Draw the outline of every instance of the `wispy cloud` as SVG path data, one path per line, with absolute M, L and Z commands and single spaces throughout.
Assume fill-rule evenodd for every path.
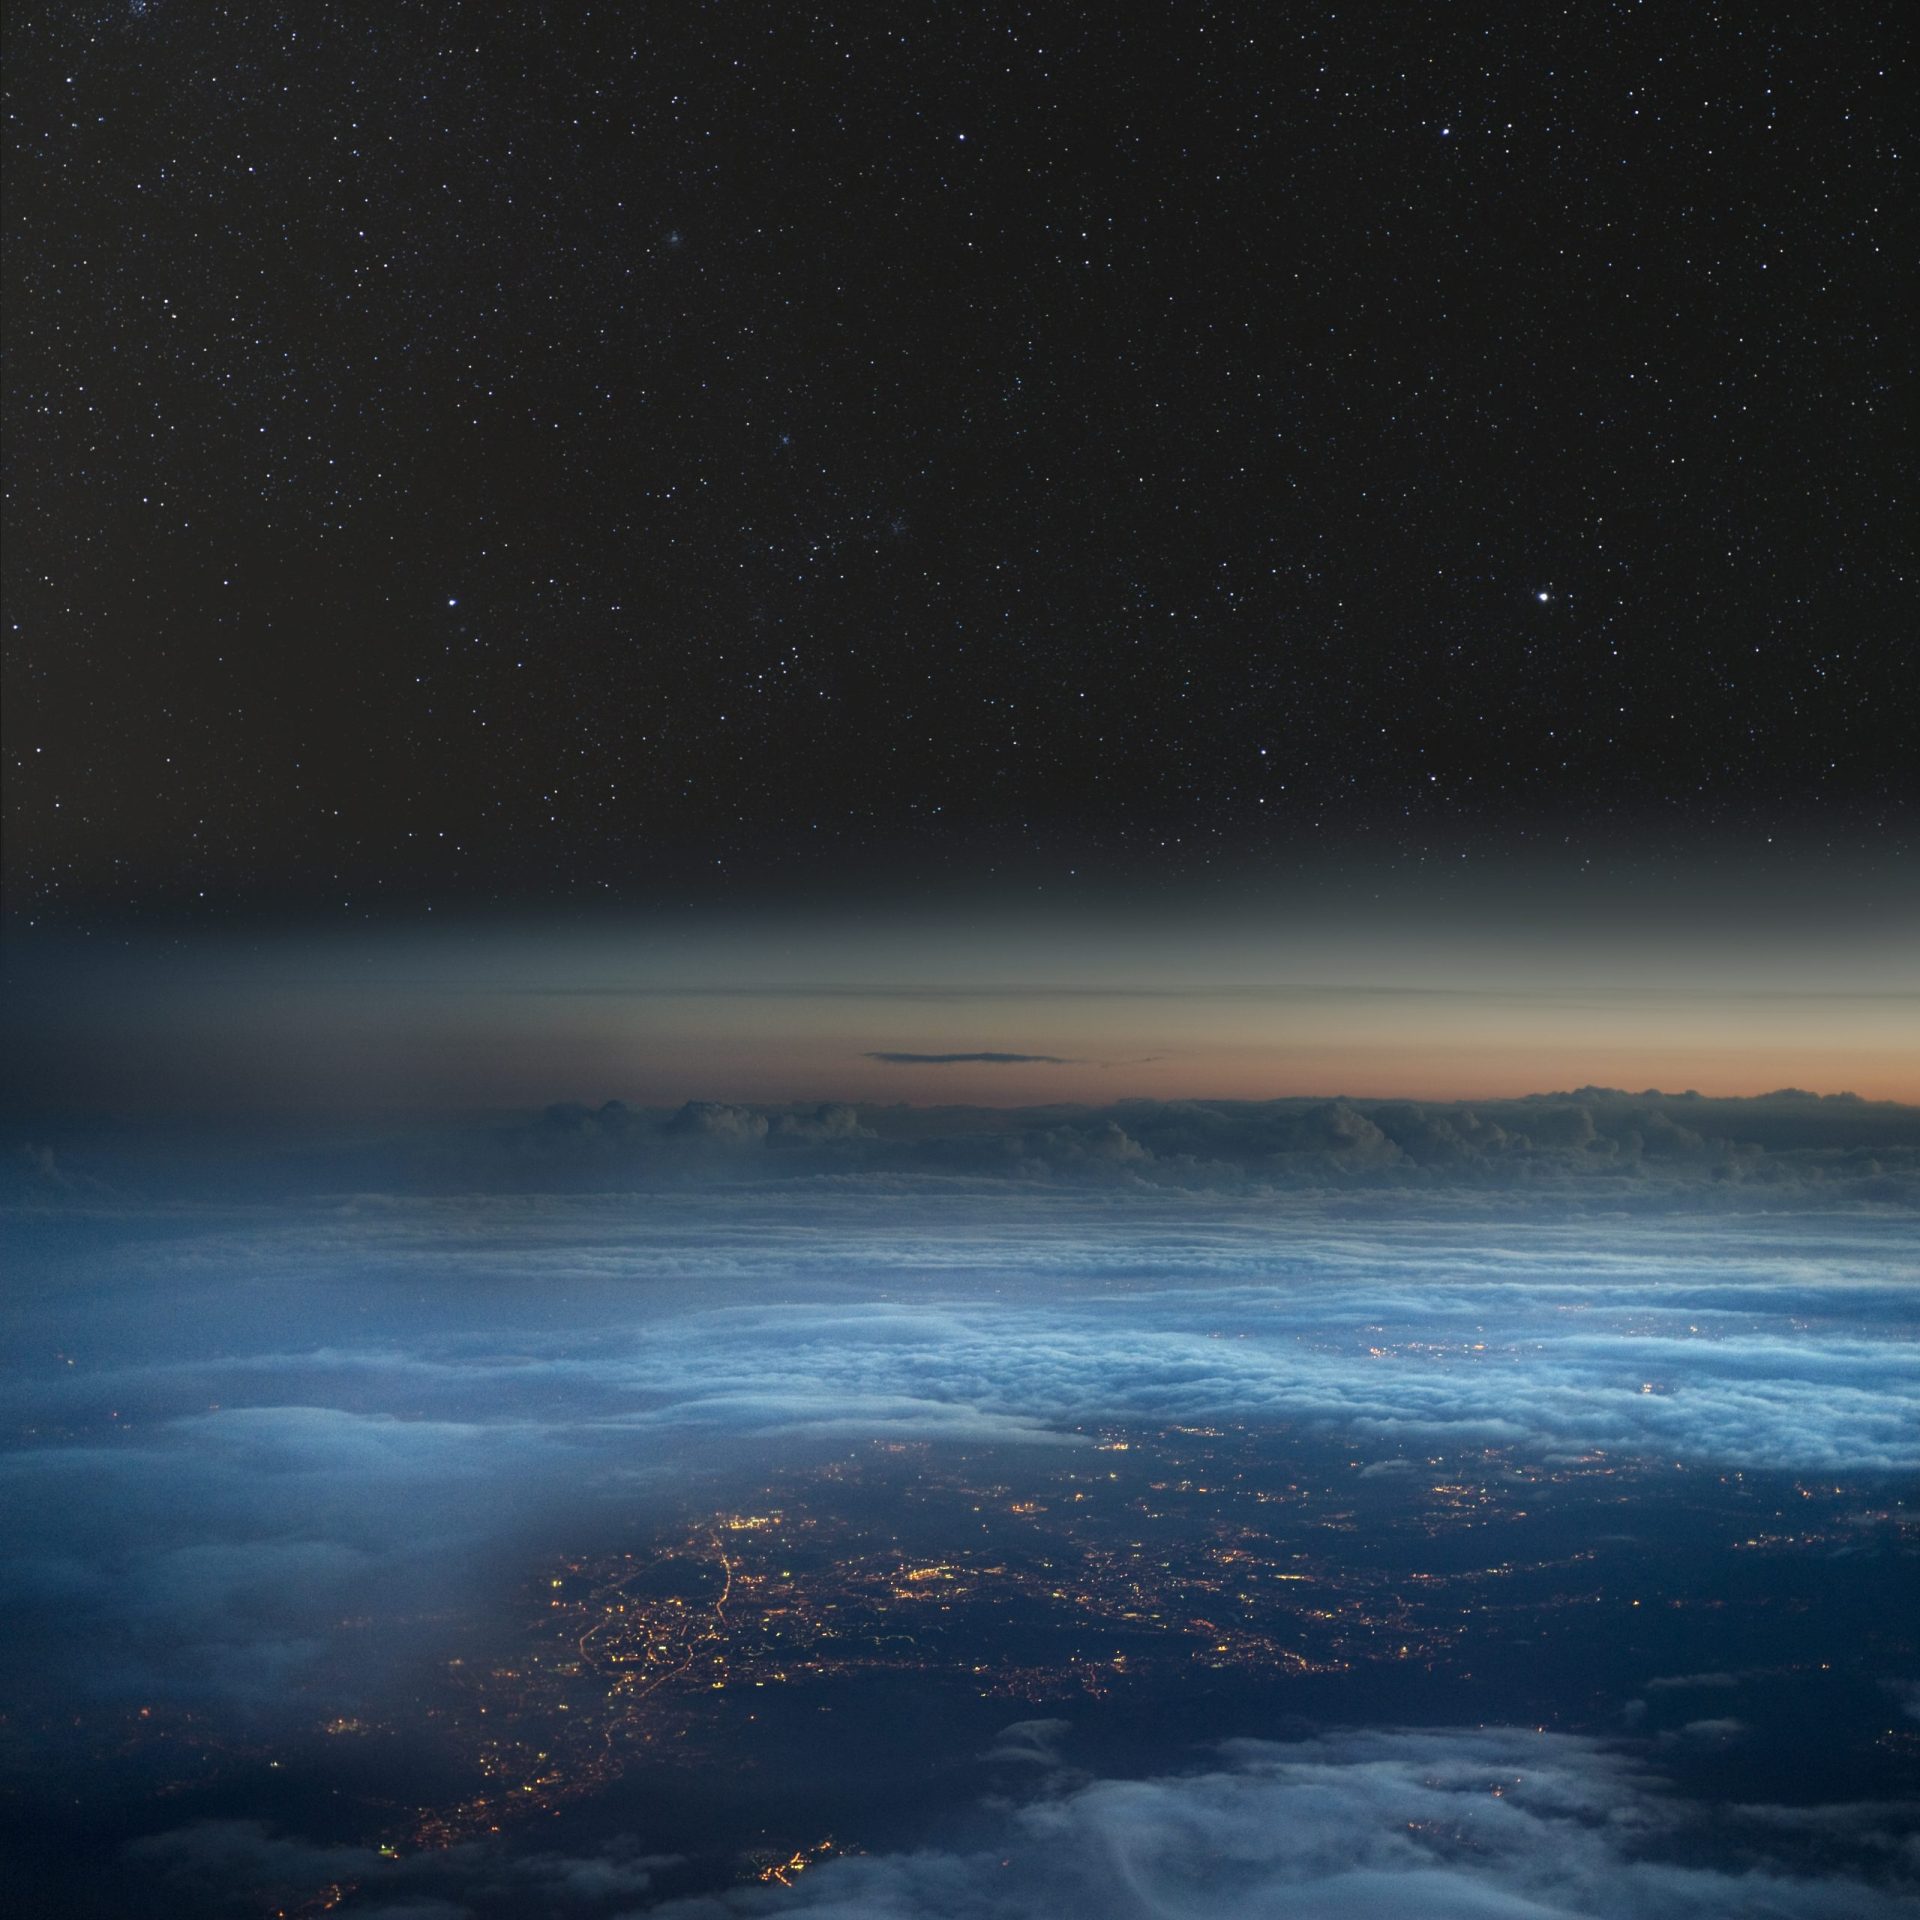
M 1037 1053 L 985 1051 L 932 1053 L 884 1050 L 867 1052 L 865 1058 L 891 1065 L 1019 1064 L 1076 1065 L 1082 1062 L 1063 1057 Z
M 1338 1733 L 1289 1745 L 1246 1740 L 1229 1743 L 1205 1772 L 1134 1779 L 1099 1779 L 998 1807 L 990 1848 L 853 1855 L 809 1872 L 784 1911 L 919 1920 L 963 1913 L 977 1920 L 1111 1920 L 1211 1913 L 1308 1913 L 1334 1920 L 1400 1913 L 1496 1920 L 1576 1912 L 1625 1920 L 1728 1920 L 1762 1913 L 1786 1920 L 1897 1915 L 1910 1910 L 1905 1887 L 1806 1871 L 1805 1852 L 1761 1808 L 1740 1810 L 1726 1858 L 1678 1865 L 1666 1855 L 1695 1812 L 1631 1755 L 1579 1736 L 1500 1727 Z M 1856 1803 L 1814 1809 L 1818 1830 L 1846 1835 L 1869 1853 L 1898 1853 L 1902 1807 Z M 654 1910 L 696 1920 L 768 1911 L 756 1892 L 740 1891 Z

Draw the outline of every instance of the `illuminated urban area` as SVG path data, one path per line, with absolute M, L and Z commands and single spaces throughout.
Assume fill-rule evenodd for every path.
M 796 1747 L 831 1757 L 853 1731 L 900 1719 L 903 1687 L 927 1714 L 975 1712 L 983 1729 L 1050 1710 L 1123 1724 L 1176 1703 L 1219 1719 L 1237 1698 L 1269 1722 L 1288 1708 L 1414 1720 L 1461 1709 L 1574 1730 L 1618 1725 L 1624 1698 L 1649 1672 L 1741 1669 L 1785 1690 L 1912 1665 L 1916 1623 L 1894 1598 L 1920 1555 L 1920 1517 L 1899 1486 L 1710 1470 L 1599 1454 L 1531 1462 L 1500 1449 L 1460 1456 L 1362 1456 L 1276 1428 L 1089 1429 L 1054 1447 L 873 1440 L 761 1477 L 747 1498 L 568 1551 L 528 1568 L 492 1610 L 430 1624 L 446 1650 L 419 1675 L 411 1719 L 324 1711 L 311 1745 L 378 1771 L 381 1751 L 431 1752 L 449 1791 L 421 1804 L 367 1793 L 353 1819 L 392 1862 L 557 1820 L 569 1810 L 723 1770 L 760 1793 L 764 1821 L 728 1851 L 725 1876 L 779 1886 L 870 1839 L 852 1826 L 814 1833 L 783 1817 L 776 1778 Z M 189 1793 L 227 1769 L 315 1767 L 315 1754 L 213 1742 L 191 1718 L 148 1711 L 126 1729 L 121 1753 L 160 1766 L 164 1793 Z M 1920 1753 L 1920 1729 L 1889 1715 L 1858 1768 L 1910 1767 Z M 280 1891 L 268 1912 L 306 1916 L 351 1901 L 357 1882 Z

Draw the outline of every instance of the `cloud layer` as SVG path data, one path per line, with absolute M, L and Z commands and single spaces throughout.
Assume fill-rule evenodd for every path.
M 841 1859 L 818 1867 L 778 1900 L 756 1892 L 649 1907 L 654 1920 L 721 1920 L 721 1916 L 790 1912 L 858 1920 L 1321 1920 L 1378 1920 L 1385 1914 L 1446 1920 L 1886 1920 L 1911 1912 L 1920 1852 L 1901 1831 L 1912 1810 L 1874 1806 L 1837 1809 L 1838 1824 L 1891 1856 L 1891 1885 L 1796 1871 L 1766 1808 L 1735 1813 L 1725 1843 L 1704 1859 L 1687 1824 L 1698 1812 L 1670 1798 L 1627 1757 L 1589 1740 L 1521 1729 L 1451 1729 L 1346 1733 L 1289 1746 L 1236 1741 L 1210 1770 L 1183 1776 L 1089 1782 L 1030 1802 L 1009 1815 L 988 1846 Z
M 1385 1197 L 1417 1192 L 1507 1193 L 1579 1204 L 1739 1208 L 1850 1204 L 1920 1206 L 1920 1111 L 1790 1090 L 1755 1100 L 1718 1100 L 1587 1088 L 1575 1093 L 1469 1106 L 1396 1101 L 1122 1102 L 1110 1107 L 916 1109 L 842 1104 L 768 1108 L 696 1102 L 667 1114 L 612 1103 L 558 1106 L 487 1141 L 450 1142 L 400 1155 L 407 1180 L 451 1187 L 622 1189 L 685 1177 L 690 1147 L 709 1149 L 696 1168 L 706 1177 L 757 1178 L 775 1170 L 761 1150 L 784 1149 L 780 1173 L 990 1178 L 1030 1185 L 1103 1184 L 1209 1191 L 1276 1191 Z M 870 1055 L 898 1063 L 1053 1060 L 1052 1055 Z
M 819 1178 L 997 1182 L 1022 1187 L 1116 1187 L 1221 1194 L 1285 1194 L 1382 1206 L 1424 1195 L 1597 1209 L 1754 1211 L 1812 1207 L 1920 1208 L 1920 1109 L 1795 1091 L 1735 1100 L 1586 1088 L 1570 1093 L 1470 1105 L 1368 1100 L 1123 1101 L 1107 1107 L 933 1108 L 830 1102 L 760 1105 L 696 1099 L 673 1109 L 561 1103 L 514 1123 L 283 1137 L 71 1127 L 57 1137 L 16 1141 L 0 1167 L 0 1200 L 67 1206 L 130 1196 L 365 1189 L 387 1192 L 643 1192 L 687 1184 Z M 1070 1062 L 1049 1054 L 870 1054 L 891 1063 Z
M 1594 1450 L 1727 1469 L 1863 1472 L 1920 1468 L 1920 1297 L 1909 1219 L 1887 1206 L 1758 1214 L 1591 1212 L 1504 1192 L 1483 1205 L 1420 1189 L 1390 1208 L 1298 1193 L 859 1170 L 787 1174 L 788 1157 L 862 1153 L 884 1131 L 848 1107 L 759 1111 L 720 1106 L 683 1111 L 667 1152 L 769 1171 L 632 1192 L 403 1196 L 145 1207 L 86 1188 L 12 1216 L 4 1405 L 16 1443 L 0 1457 L 9 1692 L 89 1715 L 157 1697 L 265 1728 L 311 1723 L 314 1699 L 378 1701 L 426 1644 L 396 1629 L 373 1655 L 352 1626 L 372 1593 L 395 1620 L 431 1618 L 482 1569 L 523 1563 L 531 1536 L 617 1512 L 622 1523 L 795 1446 L 871 1437 L 1017 1440 L 1073 1448 L 1099 1423 L 1281 1425 L 1374 1463 L 1499 1446 L 1542 1460 Z M 805 1881 L 802 1910 L 885 1915 L 1344 1913 L 1873 1914 L 1893 1907 L 1836 1903 L 1753 1840 L 1751 1860 L 1668 1858 L 1660 1796 L 1601 1748 L 1359 1745 L 1236 1751 L 1204 1775 L 1074 1784 L 1058 1763 L 1065 1730 L 1027 1723 L 991 1749 L 1022 1804 L 992 1843 L 834 1866 Z M 395 1897 L 489 1915 L 506 1899 L 426 1876 L 395 1879 Z M 247 1828 L 180 1841 L 155 1871 L 282 1844 Z M 1491 1796 L 1487 1769 L 1525 1772 L 1525 1789 Z M 662 1892 L 629 1866 L 628 1910 Z M 1216 1881 L 1195 1883 L 1186 1862 L 1212 1847 Z M 1135 1908 L 1098 1903 L 1120 1885 Z
M 1632 1751 L 1592 1739 L 1511 1727 L 1344 1731 L 1293 1742 L 1231 1741 L 1197 1770 L 1138 1778 L 1091 1778 L 1061 1761 L 1072 1727 L 1051 1721 L 1016 1723 L 981 1760 L 987 1775 L 1013 1788 L 955 1822 L 971 1830 L 968 1844 L 824 1859 L 782 1887 L 753 1886 L 688 1899 L 657 1891 L 678 1861 L 624 1836 L 593 1853 L 509 1852 L 491 1843 L 383 1863 L 368 1849 L 307 1844 L 250 1821 L 206 1821 L 157 1835 L 133 1849 L 139 1868 L 208 1912 L 264 1891 L 345 1882 L 373 1889 L 378 1912 L 450 1920 L 535 1912 L 704 1920 L 793 1913 L 856 1920 L 1373 1920 L 1389 1914 L 1444 1920 L 1883 1920 L 1913 1912 L 1920 1868 L 1914 1806 L 1891 1803 L 1722 1808 L 1711 1826 Z M 1835 1847 L 1849 1850 L 1855 1869 L 1830 1870 Z
M 326 1652 L 356 1590 L 403 1601 L 548 1513 L 684 1486 L 689 1463 L 792 1442 L 885 1436 L 1073 1444 L 1100 1422 L 1281 1424 L 1371 1459 L 1506 1446 L 1537 1458 L 1605 1452 L 1719 1468 L 1889 1472 L 1920 1467 L 1920 1291 L 1904 1221 L 1787 1216 L 1747 1223 L 1519 1218 L 1351 1220 L 1273 1202 L 1138 1191 L 921 1190 L 828 1181 L 629 1197 L 358 1201 L 341 1206 L 118 1215 L 119 1253 L 87 1252 L 94 1285 L 77 1293 L 64 1277 L 70 1233 L 100 1234 L 98 1217 L 20 1227 L 5 1409 L 22 1442 L 0 1458 L 20 1683 L 124 1700 L 164 1679 L 175 1693 L 270 1705 Z

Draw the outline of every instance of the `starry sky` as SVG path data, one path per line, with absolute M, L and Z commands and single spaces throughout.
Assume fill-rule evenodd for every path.
M 1560 956 L 1601 920 L 1653 939 L 1678 900 L 1739 894 L 1725 947 L 1790 939 L 1794 993 L 1886 985 L 1914 900 L 1910 543 L 1895 431 L 1911 350 L 1900 314 L 1899 141 L 1910 82 L 1896 9 L 1835 6 L 619 8 L 554 22 L 522 9 L 194 6 L 15 6 L 7 11 L 5 915 L 15 962 L 56 974 L 88 944 L 300 940 L 456 926 L 563 948 L 549 984 L 596 979 L 571 930 L 706 917 L 704 938 L 834 904 L 866 925 L 883 904 L 1002 928 L 1042 904 L 1143 984 L 1382 981 L 1433 900 L 1448 941 L 1549 898 Z M 846 1061 L 888 1051 L 1124 1054 L 1124 1041 L 982 1016 L 913 1033 L 886 1021 L 847 1034 Z M 1319 941 L 1313 962 L 1126 965 L 1127 940 L 1174 915 L 1231 942 L 1280 920 Z M 968 972 L 943 934 L 894 976 L 925 985 Z M 1697 946 L 1662 979 L 1703 992 L 1727 961 Z M 1385 902 L 1367 941 L 1347 940 L 1357 902 Z M 1815 901 L 1846 953 L 1802 937 Z M 829 969 L 842 985 L 876 977 L 856 951 Z

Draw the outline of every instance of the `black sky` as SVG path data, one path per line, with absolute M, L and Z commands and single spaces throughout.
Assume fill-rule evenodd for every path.
M 521 905 L 847 883 L 934 889 L 994 870 L 1053 887 L 1244 875 L 1350 853 L 1392 865 L 1511 853 L 1683 867 L 1703 849 L 1790 837 L 1822 858 L 1896 857 L 1911 839 L 1912 609 L 1895 426 L 1910 344 L 1898 315 L 1902 16 L 1877 7 L 612 9 L 583 21 L 504 9 L 187 7 L 8 9 L 6 876 L 14 925 Z

